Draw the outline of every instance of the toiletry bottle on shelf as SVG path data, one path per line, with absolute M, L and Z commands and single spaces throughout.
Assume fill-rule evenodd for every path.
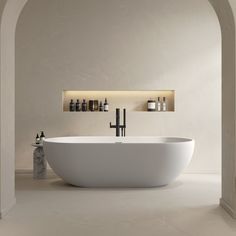
M 98 100 L 94 100 L 94 111 L 98 111 L 99 109 L 99 104 Z
M 147 110 L 150 111 L 155 111 L 156 109 L 156 103 L 154 99 L 149 99 L 147 103 Z
M 157 104 L 157 111 L 159 111 L 160 113 L 161 109 L 161 102 L 160 97 L 158 97 L 157 102 L 156 106 Z
M 103 105 L 102 101 L 100 101 L 99 110 L 101 113 L 103 110 Z
M 81 104 L 79 100 L 80 99 L 77 99 L 76 105 L 76 109 L 77 113 L 79 111 L 81 111 Z
M 85 99 L 83 99 L 82 106 L 82 112 L 86 112 L 87 110 L 87 104 Z
M 46 138 L 43 131 L 41 131 L 40 139 L 40 143 L 44 143 L 43 142 L 45 139 Z
M 69 105 L 69 108 L 70 112 L 74 112 L 75 110 L 75 105 L 73 101 L 73 99 L 71 99 L 71 101 Z
M 166 97 L 163 97 L 162 104 L 162 111 L 167 111 L 168 110 L 167 101 Z
M 104 107 L 104 112 L 108 112 L 109 110 L 109 105 L 107 101 L 107 98 L 105 98 Z
M 38 134 L 39 133 L 37 133 L 35 141 L 36 144 L 40 144 L 40 138 Z
M 89 111 L 93 112 L 95 110 L 94 101 L 95 100 L 89 100 Z

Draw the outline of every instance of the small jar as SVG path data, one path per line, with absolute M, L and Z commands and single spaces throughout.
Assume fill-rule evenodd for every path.
M 94 100 L 89 100 L 89 111 L 94 112 L 95 108 L 94 104 Z
M 147 110 L 150 111 L 155 111 L 156 109 L 156 101 L 153 99 L 149 99 L 147 102 Z

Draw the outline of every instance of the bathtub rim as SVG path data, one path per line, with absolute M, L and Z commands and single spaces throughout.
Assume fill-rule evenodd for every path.
M 188 143 L 190 142 L 195 143 L 195 140 L 191 138 L 184 137 L 170 136 L 128 136 L 124 137 L 106 136 L 59 136 L 61 137 L 56 137 L 46 138 L 43 142 L 43 144 L 179 144 Z

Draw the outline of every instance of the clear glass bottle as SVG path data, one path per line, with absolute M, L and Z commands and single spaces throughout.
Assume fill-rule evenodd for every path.
M 156 105 L 158 113 L 159 112 L 161 111 L 161 101 L 160 97 L 158 97 Z
M 163 97 L 162 104 L 162 111 L 168 111 L 168 105 L 166 97 Z

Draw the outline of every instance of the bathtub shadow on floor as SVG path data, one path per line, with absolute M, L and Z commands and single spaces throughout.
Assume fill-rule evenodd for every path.
M 62 180 L 59 179 L 50 183 L 51 186 L 53 186 L 53 188 L 62 188 L 66 190 L 65 188 L 67 187 L 69 189 L 78 190 L 91 191 L 89 190 L 95 191 L 93 190 L 102 191 L 114 191 L 131 190 L 146 190 L 146 191 L 155 189 L 156 190 L 160 190 L 174 189 L 184 184 L 181 181 L 177 180 L 168 185 L 156 187 L 85 187 L 75 186 L 67 183 Z
M 162 191 L 173 189 L 177 188 L 184 184 L 183 182 L 177 179 L 177 180 L 169 184 L 169 185 L 157 187 L 146 187 L 148 188 L 136 187 L 133 188 L 131 187 L 80 187 L 69 184 L 65 182 L 61 179 L 55 175 L 48 176 L 46 179 L 33 179 L 32 176 L 28 175 L 20 175 L 22 176 L 17 176 L 16 181 L 16 190 L 20 188 L 20 191 L 32 190 L 39 191 L 46 191 L 44 190 L 51 191 L 108 191 L 106 192 L 113 191 L 123 191 L 127 190 L 138 191 L 142 190 L 149 191 L 155 190 Z

